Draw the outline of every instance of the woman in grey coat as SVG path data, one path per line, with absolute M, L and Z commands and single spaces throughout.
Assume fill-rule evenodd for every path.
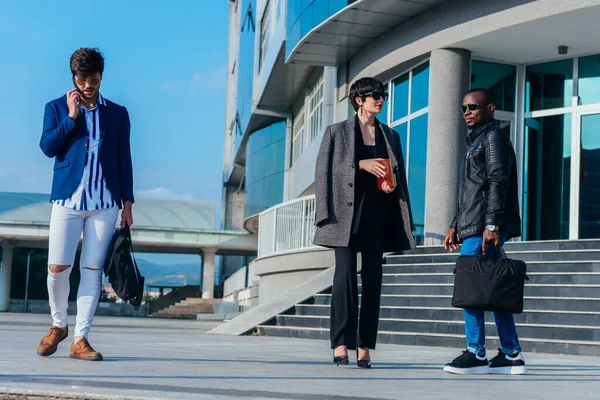
M 412 233 L 414 229 L 400 139 L 398 133 L 378 121 L 376 115 L 380 113 L 388 95 L 380 81 L 372 78 L 362 78 L 351 85 L 349 97 L 356 114 L 346 121 L 329 126 L 325 131 L 317 159 L 315 187 L 316 201 L 316 231 L 314 241 L 316 245 L 333 248 L 335 253 L 335 272 L 332 291 L 330 339 L 336 365 L 348 365 L 348 349 L 357 349 L 357 366 L 370 369 L 370 350 L 375 348 L 378 325 L 382 276 L 382 258 L 384 252 L 408 250 L 415 247 Z M 358 313 L 357 252 L 361 252 L 362 266 L 361 270 L 362 298 L 359 323 Z M 384 178 L 388 172 L 382 161 L 389 158 L 396 187 L 384 182 L 378 191 L 377 178 Z

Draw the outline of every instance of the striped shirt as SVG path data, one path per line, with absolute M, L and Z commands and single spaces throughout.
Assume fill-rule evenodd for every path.
M 116 202 L 107 187 L 99 157 L 100 147 L 102 142 L 100 126 L 100 117 L 99 106 L 106 106 L 104 98 L 99 93 L 98 102 L 95 107 L 88 109 L 81 104 L 79 112 L 84 114 L 88 133 L 88 144 L 83 173 L 80 184 L 74 192 L 69 198 L 60 200 L 55 200 L 54 203 L 61 206 L 83 211 L 98 209 L 107 209 L 115 206 Z

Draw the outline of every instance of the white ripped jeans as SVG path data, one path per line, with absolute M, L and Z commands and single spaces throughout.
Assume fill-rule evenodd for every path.
M 61 327 L 67 326 L 67 317 L 68 299 L 70 291 L 69 277 L 74 263 L 76 253 L 82 233 L 83 238 L 80 262 L 81 278 L 77 295 L 77 309 L 76 326 L 74 336 L 87 337 L 92 324 L 96 308 L 101 292 L 102 270 L 106 255 L 115 227 L 119 211 L 118 207 L 100 210 L 79 211 L 53 204 L 49 232 L 48 265 L 71 266 L 66 270 L 59 273 L 54 273 L 48 270 L 47 282 L 50 308 L 54 326 Z

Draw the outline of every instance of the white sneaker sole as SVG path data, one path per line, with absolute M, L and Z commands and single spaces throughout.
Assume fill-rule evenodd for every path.
M 457 368 L 449 366 L 445 366 L 443 370 L 448 373 L 454 374 L 467 375 L 472 375 L 489 374 L 491 369 L 487 366 L 483 366 L 468 368 Z
M 489 368 L 489 373 L 492 374 L 515 375 L 527 374 L 527 369 L 525 365 L 521 366 L 517 366 L 501 367 Z

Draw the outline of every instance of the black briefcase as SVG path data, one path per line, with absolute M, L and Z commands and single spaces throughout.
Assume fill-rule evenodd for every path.
M 526 274 L 526 262 L 505 258 L 498 260 L 492 260 L 478 256 L 459 256 L 454 270 L 455 278 L 452 306 L 459 308 L 501 312 L 517 314 L 523 313 L 524 282 L 529 279 Z

